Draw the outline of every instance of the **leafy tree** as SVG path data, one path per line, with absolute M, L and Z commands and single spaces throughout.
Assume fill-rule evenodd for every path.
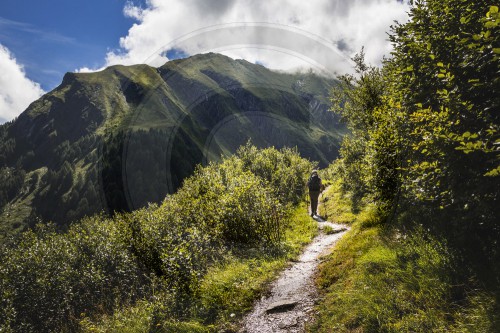
M 332 105 L 331 110 L 341 115 L 353 135 L 344 137 L 340 153 L 341 159 L 338 163 L 339 171 L 344 180 L 343 185 L 344 190 L 352 193 L 353 202 L 356 206 L 360 198 L 366 195 L 370 195 L 378 199 L 382 205 L 389 205 L 393 203 L 400 184 L 400 176 L 399 171 L 402 145 L 400 141 L 403 121 L 404 117 L 398 104 L 391 97 L 391 92 L 387 79 L 387 73 L 376 67 L 367 65 L 364 60 L 364 53 L 362 49 L 353 59 L 356 65 L 356 75 L 347 74 L 340 77 L 340 84 L 333 89 L 331 99 Z
M 500 212 L 498 184 L 500 153 L 498 146 L 500 142 L 500 88 L 499 8 L 488 1 L 430 0 L 412 2 L 409 22 L 393 26 L 390 38 L 394 47 L 392 57 L 384 62 L 383 68 L 379 69 L 364 64 L 362 51 L 355 59 L 357 75 L 341 77 L 341 85 L 332 94 L 333 110 L 341 114 L 351 130 L 353 136 L 345 138 L 341 151 L 341 159 L 337 163 L 339 174 L 344 180 L 344 189 L 351 192 L 353 199 L 361 197 L 378 199 L 394 211 L 398 203 L 414 217 L 403 222 L 423 224 L 432 232 L 441 234 L 466 257 L 474 256 L 472 263 L 482 266 L 479 272 L 490 266 L 494 272 L 487 278 L 498 279 L 497 263 L 500 257 L 498 216 Z
M 453 205 L 457 206 L 476 205 L 480 201 L 492 199 L 491 179 L 483 176 L 497 176 L 499 153 L 494 147 L 499 138 L 499 114 L 500 98 L 498 93 L 499 65 L 498 7 L 492 6 L 486 1 L 469 2 L 450 0 L 446 1 L 416 1 L 410 15 L 412 20 L 406 24 L 396 26 L 391 37 L 395 47 L 393 58 L 386 66 L 394 77 L 394 90 L 398 92 L 401 103 L 406 108 L 410 123 L 408 135 L 411 147 L 410 162 L 408 166 L 410 185 L 416 197 L 436 202 L 443 206 Z M 476 191 L 476 198 L 471 201 L 471 195 Z M 477 197 L 481 191 L 485 195 Z
M 407 200 L 421 203 L 428 211 L 430 227 L 444 234 L 459 248 L 468 253 L 488 259 L 482 260 L 474 259 L 474 263 L 486 264 L 500 259 L 500 253 L 497 241 L 500 236 L 498 217 L 500 212 L 498 184 L 500 152 L 497 147 L 500 139 L 500 97 L 499 86 L 500 74 L 499 21 L 498 7 L 487 1 L 470 1 L 449 0 L 445 1 L 415 1 L 408 23 L 396 25 L 390 38 L 395 46 L 392 59 L 385 63 L 392 94 L 404 110 L 407 121 L 404 135 L 407 151 L 405 158 L 405 185 Z

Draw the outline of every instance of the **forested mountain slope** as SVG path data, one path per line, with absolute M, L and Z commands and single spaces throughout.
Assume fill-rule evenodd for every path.
M 325 165 L 336 157 L 340 138 L 345 132 L 345 128 L 337 122 L 336 116 L 328 112 L 328 92 L 335 82 L 311 73 L 291 74 L 273 72 L 262 66 L 216 54 L 206 54 L 169 62 L 158 69 L 144 65 L 128 66 L 114 66 L 97 73 L 67 73 L 60 86 L 33 103 L 15 120 L 0 126 L 0 234 L 5 235 L 33 224 L 38 218 L 64 225 L 75 219 L 100 211 L 130 210 L 144 206 L 148 202 L 158 202 L 178 188 L 184 178 L 192 173 L 195 165 L 219 159 L 221 154 L 230 154 L 249 139 L 257 146 L 297 146 L 302 155 Z

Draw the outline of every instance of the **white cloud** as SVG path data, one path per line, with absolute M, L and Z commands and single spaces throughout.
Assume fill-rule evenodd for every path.
M 37 99 L 44 93 L 39 84 L 34 82 L 27 78 L 22 65 L 18 64 L 14 57 L 7 48 L 0 44 L 0 123 L 13 119 L 26 109 L 30 103 Z
M 142 8 L 136 6 L 131 2 L 127 2 L 124 7 L 123 12 L 126 17 L 129 17 L 138 20 L 142 20 L 143 18 L 143 12 Z
M 130 29 L 127 36 L 120 38 L 120 49 L 109 52 L 106 56 L 106 65 L 147 63 L 156 67 L 168 60 L 164 52 L 174 47 L 190 54 L 212 51 L 220 52 L 235 58 L 243 58 L 249 61 L 262 63 L 271 68 L 284 69 L 308 66 L 312 63 L 318 67 L 325 67 L 330 72 L 347 71 L 350 66 L 347 60 L 364 45 L 367 61 L 378 65 L 384 55 L 389 55 L 390 47 L 386 33 L 395 19 L 402 22 L 407 20 L 408 5 L 396 0 L 312 0 L 308 1 L 298 0 L 269 1 L 243 0 L 187 0 L 181 1 L 147 0 L 145 9 L 127 1 L 123 14 L 138 21 Z

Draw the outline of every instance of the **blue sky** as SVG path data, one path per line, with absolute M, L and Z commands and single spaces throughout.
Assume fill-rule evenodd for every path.
M 110 49 L 119 48 L 119 38 L 126 35 L 134 20 L 124 16 L 123 9 L 125 4 L 124 0 L 88 0 L 84 1 L 62 0 L 1 0 L 0 5 L 0 43 L 13 52 L 18 62 L 24 65 L 24 69 L 28 77 L 34 81 L 40 83 L 43 90 L 50 90 L 59 84 L 64 73 L 82 67 L 99 67 L 103 65 L 106 52 Z
M 364 46 L 368 61 L 376 64 L 391 51 L 386 32 L 394 20 L 406 21 L 408 5 L 399 0 L 291 0 L 269 1 L 241 0 L 22 0 L 0 0 L 0 123 L 13 119 L 26 109 L 30 103 L 57 86 L 66 72 L 80 71 L 84 72 L 100 70 L 108 66 L 118 64 L 128 65 L 140 63 L 158 66 L 173 58 L 209 51 L 222 53 L 234 58 L 240 58 L 275 69 L 292 70 L 321 67 L 335 73 L 349 71 L 349 59 Z

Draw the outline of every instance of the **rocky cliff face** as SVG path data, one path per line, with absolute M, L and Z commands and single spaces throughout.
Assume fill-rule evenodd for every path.
M 258 146 L 297 147 L 302 155 L 325 165 L 336 157 L 340 139 L 346 130 L 328 110 L 328 92 L 334 81 L 311 74 L 289 74 L 273 72 L 261 66 L 215 54 L 205 54 L 169 62 L 158 69 L 144 65 L 130 66 L 113 66 L 101 72 L 81 74 L 68 73 L 59 87 L 39 99 L 14 121 L 0 126 L 0 178 L 9 180 L 0 184 L 0 232 L 5 235 L 21 230 L 41 218 L 65 225 L 78 218 L 100 211 L 130 210 L 161 200 L 180 185 L 183 179 L 191 174 L 196 164 L 217 160 L 221 154 L 230 154 L 250 139 Z

